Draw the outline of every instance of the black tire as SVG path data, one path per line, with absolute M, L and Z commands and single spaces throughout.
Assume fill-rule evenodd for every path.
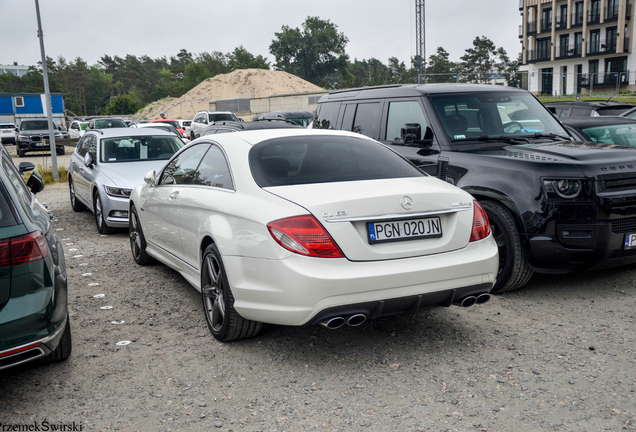
M 195 137 L 193 133 L 191 131 L 190 137 L 191 141 L 195 139 Z
M 74 212 L 81 212 L 85 210 L 86 206 L 78 200 L 75 193 L 73 180 L 69 177 L 69 190 L 71 206 Z
M 239 315 L 233 306 L 234 300 L 220 254 L 216 246 L 212 244 L 205 249 L 201 267 L 201 292 L 205 318 L 212 335 L 219 341 L 226 342 L 249 338 L 257 335 L 262 327 L 262 323 L 245 319 Z
M 42 360 L 43 363 L 49 363 L 61 361 L 67 359 L 71 355 L 72 349 L 72 342 L 70 321 L 67 315 L 66 325 L 61 339 L 57 347 L 49 355 L 45 356 Z
M 496 282 L 491 292 L 494 293 L 500 293 L 512 291 L 522 287 L 529 281 L 533 274 L 526 260 L 523 252 L 519 235 L 516 225 L 510 213 L 499 203 L 492 201 L 480 201 L 488 216 L 492 232 L 499 250 L 499 268 Z
M 57 155 L 65 155 L 65 147 L 62 147 L 61 150 L 57 150 Z
M 146 253 L 146 243 L 135 206 L 133 204 L 131 207 L 129 221 L 129 234 L 132 254 L 135 262 L 139 265 L 145 266 L 154 263 L 155 259 L 150 256 Z
M 26 152 L 22 150 L 17 146 L 16 145 L 17 154 L 19 158 L 21 158 L 25 157 L 26 153 Z
M 94 213 L 96 224 L 97 229 L 100 234 L 106 234 L 110 233 L 114 230 L 106 224 L 105 218 L 103 214 L 103 208 L 101 203 L 101 199 L 98 192 L 95 190 L 94 203 Z

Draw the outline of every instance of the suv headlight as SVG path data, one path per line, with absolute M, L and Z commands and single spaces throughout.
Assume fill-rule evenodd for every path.
M 132 189 L 130 188 L 124 188 L 113 186 L 104 186 L 105 188 L 106 193 L 111 196 L 125 198 L 129 198 L 132 191 Z
M 583 189 L 583 185 L 581 180 L 575 179 L 558 179 L 556 180 L 544 180 L 544 185 L 548 194 L 555 194 L 560 197 L 566 199 L 571 199 L 575 198 L 580 195 L 580 194 Z

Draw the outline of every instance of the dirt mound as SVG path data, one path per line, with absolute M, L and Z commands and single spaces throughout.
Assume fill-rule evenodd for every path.
M 168 97 L 150 104 L 135 116 L 141 119 L 158 119 L 161 112 L 166 113 L 166 118 L 176 118 L 191 119 L 197 111 L 209 109 L 209 102 L 222 99 L 241 98 L 255 98 L 271 96 L 278 94 L 292 94 L 309 92 L 324 91 L 321 87 L 315 85 L 287 72 L 258 69 L 242 69 L 226 74 L 217 75 L 204 81 L 179 98 Z

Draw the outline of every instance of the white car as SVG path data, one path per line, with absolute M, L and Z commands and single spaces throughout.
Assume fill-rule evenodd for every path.
M 184 129 L 187 136 L 189 137 L 190 135 L 190 126 L 192 122 L 191 120 L 177 119 L 182 129 Z
M 16 137 L 18 129 L 16 125 L 12 123 L 0 123 L 0 144 L 15 144 L 16 140 Z
M 428 176 L 386 146 L 356 133 L 298 128 L 250 131 L 204 136 L 180 150 L 160 171 L 147 173 L 144 184 L 135 188 L 130 197 L 130 242 L 134 261 L 143 266 L 155 259 L 175 269 L 202 294 L 205 316 L 211 333 L 222 342 L 255 336 L 263 323 L 295 326 L 318 324 L 330 328 L 361 325 L 365 320 L 405 312 L 415 313 L 420 307 L 455 304 L 469 306 L 487 301 L 498 270 L 498 253 L 484 210 L 468 193 L 443 181 Z
M 70 123 L 68 130 L 69 138 L 74 139 L 78 139 L 82 137 L 86 130 L 90 122 L 86 121 L 75 120 Z

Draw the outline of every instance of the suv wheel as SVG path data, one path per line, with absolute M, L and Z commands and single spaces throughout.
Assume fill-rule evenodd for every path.
M 480 201 L 480 202 L 487 214 L 493 235 L 498 247 L 499 253 L 499 268 L 496 282 L 491 292 L 494 293 L 501 293 L 515 290 L 524 286 L 530 279 L 533 273 L 526 260 L 522 250 L 521 243 L 516 225 L 510 213 L 499 203 L 492 201 Z
M 16 145 L 17 155 L 21 158 L 25 156 L 26 152 L 21 149 L 20 149 L 19 145 Z
M 48 363 L 60 361 L 67 359 L 70 355 L 72 351 L 72 343 L 70 323 L 69 317 L 67 315 L 66 325 L 61 339 L 58 345 L 55 350 L 41 360 L 43 361 L 41 362 Z
M 69 178 L 69 190 L 71 206 L 73 210 L 73 211 L 78 212 L 84 211 L 86 208 L 84 204 L 78 201 L 75 192 L 73 179 Z

